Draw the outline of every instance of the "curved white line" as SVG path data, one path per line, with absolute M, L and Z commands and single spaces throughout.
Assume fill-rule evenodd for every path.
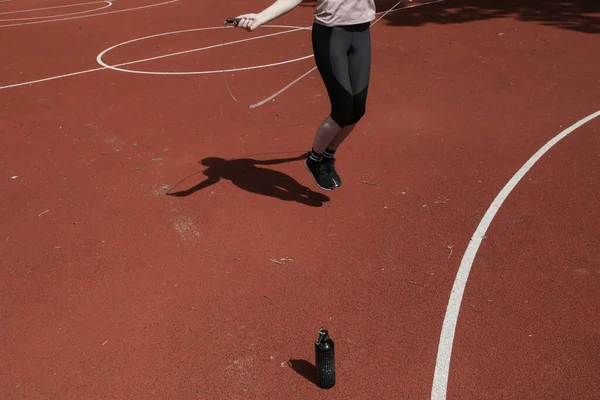
M 113 66 L 106 63 L 102 60 L 105 54 L 121 46 L 140 41 L 157 37 L 189 32 L 222 29 L 224 27 L 216 27 L 200 28 L 170 32 L 153 35 L 135 39 L 115 45 L 103 51 L 97 56 L 96 61 L 103 67 L 117 71 L 138 74 L 161 75 L 192 75 L 213 74 L 227 72 L 232 72 L 265 68 L 292 63 L 313 57 L 313 54 L 305 56 L 276 63 L 268 64 L 224 70 L 201 71 L 179 72 L 145 71 L 127 69 L 118 67 L 122 66 L 140 63 L 195 52 L 212 49 L 226 45 L 230 45 L 275 36 L 292 33 L 297 31 L 311 29 L 303 27 L 275 25 L 266 25 L 263 27 L 289 29 L 291 30 L 271 34 L 263 35 L 245 39 L 188 50 L 122 63 Z
M 35 84 L 63 78 L 68 77 L 75 76 L 107 69 L 108 68 L 103 66 L 98 68 L 75 72 L 47 78 L 13 84 L 4 86 L 0 86 L 0 90 Z M 129 65 L 138 62 L 148 61 L 147 60 L 140 60 L 114 65 L 111 69 L 125 65 Z M 266 25 L 266 27 L 286 28 L 286 26 L 274 25 Z M 251 38 L 254 40 L 271 35 L 271 34 Z M 216 29 L 218 27 L 211 27 L 209 28 L 199 28 L 198 30 Z M 289 33 L 292 31 L 286 31 L 279 34 Z M 298 28 L 293 26 L 288 28 Z M 249 39 L 245 39 L 241 41 L 251 40 Z M 223 27 L 219 27 L 219 29 L 223 29 Z M 224 72 L 220 70 L 216 72 Z M 300 29 L 306 29 L 305 27 Z
M 314 67 L 309 70 L 293 81 L 288 84 L 278 91 L 259 102 L 248 106 L 248 108 L 254 109 L 259 107 L 274 99 L 278 96 L 286 91 L 294 85 L 310 74 L 318 68 Z M 395 12 L 428 5 L 445 1 L 446 0 L 434 0 L 429 2 L 408 6 L 394 10 L 394 8 L 402 2 L 398 2 L 395 6 L 384 12 L 376 13 L 379 14 L 383 14 L 380 18 L 375 21 L 371 26 L 372 27 L 376 24 L 386 15 L 391 12 Z
M 70 20 L 85 18 L 93 17 L 112 14 L 125 12 L 130 11 L 143 9 L 165 5 L 180 1 L 178 0 L 168 0 L 170 1 L 143 6 L 120 10 L 111 11 L 90 15 L 79 16 L 73 17 L 64 18 L 39 21 L 26 22 L 22 23 L 5 25 L 0 25 L 0 28 L 22 26 L 36 24 L 55 22 Z
M 484 215 L 471 239 L 469 244 L 464 254 L 453 285 L 441 331 L 431 395 L 431 400 L 442 400 L 446 399 L 450 362 L 457 321 L 464 292 L 473 262 L 485 234 L 496 214 L 506 199 L 518 183 L 540 158 L 561 140 L 572 132 L 586 123 L 600 116 L 600 110 L 579 121 L 553 138 L 541 148 L 523 165 L 498 194 Z
M 100 1 L 94 3 L 106 3 L 106 5 L 102 7 L 95 9 L 87 10 L 74 13 L 63 14 L 57 15 L 48 16 L 34 17 L 21 18 L 9 19 L 1 19 L 0 22 L 7 22 L 20 21 L 45 19 L 60 18 L 62 17 L 76 15 L 98 11 L 111 7 L 113 3 L 109 1 Z M 16 11 L 19 12 L 26 12 L 30 10 L 26 10 L 24 11 Z M 90 2 L 85 4 L 91 4 Z M 15 13 L 17 12 L 12 12 Z
M 159 75 L 204 75 L 221 73 L 226 72 L 234 72 L 261 69 L 283 65 L 305 60 L 313 57 L 313 55 L 310 55 L 275 63 L 265 64 L 253 66 L 222 70 L 197 71 L 179 72 L 145 71 L 132 70 L 117 68 L 113 66 L 106 66 L 105 68 L 117 71 L 136 74 Z M 144 62 L 145 60 L 136 61 L 125 63 L 119 65 L 127 65 Z M 201 51 L 206 49 L 197 49 Z M 101 63 L 103 66 L 107 64 Z M 208 48 L 214 47 L 212 46 Z
M 92 1 L 94 2 L 82 3 L 78 3 L 66 5 L 39 8 L 33 9 L 21 10 L 5 12 L 0 13 L 0 15 L 1 15 L 30 12 L 54 9 L 73 7 L 79 7 L 85 5 L 103 3 L 107 2 L 105 1 Z

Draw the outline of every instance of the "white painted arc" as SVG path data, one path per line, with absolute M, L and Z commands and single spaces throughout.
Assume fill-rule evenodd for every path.
M 97 56 L 96 61 L 103 67 L 117 71 L 138 74 L 161 75 L 192 75 L 213 74 L 227 72 L 233 72 L 265 68 L 287 64 L 307 59 L 313 57 L 312 54 L 280 62 L 255 66 L 245 67 L 223 70 L 176 72 L 152 71 L 145 71 L 126 69 L 119 67 L 180 55 L 222 47 L 265 38 L 275 36 L 282 35 L 309 29 L 301 27 L 277 25 L 269 25 L 264 27 L 272 28 L 289 29 L 288 31 L 278 32 L 270 34 L 244 39 L 188 50 L 122 63 L 115 65 L 110 65 L 103 61 L 103 57 L 111 51 L 119 47 L 136 42 L 157 37 L 189 32 L 222 29 L 224 27 L 216 27 L 200 28 L 185 30 L 163 33 L 135 39 L 115 45 L 103 51 Z
M 109 69 L 116 69 L 121 66 L 134 64 L 135 63 L 147 61 L 149 59 L 142 59 L 144 60 L 139 60 L 123 63 L 108 67 L 102 66 L 98 68 L 81 71 L 42 79 L 18 83 L 4 86 L 0 86 L 0 90 L 40 83 L 63 78 Z M 274 25 L 271 27 L 294 29 L 299 28 L 294 26 L 288 26 Z M 224 29 L 222 27 L 211 27 L 209 28 L 199 28 L 196 30 Z M 217 71 L 209 71 L 212 73 L 222 73 L 222 69 Z M 287 60 L 288 63 L 291 62 L 299 61 L 299 59 L 292 60 Z M 254 66 L 253 69 L 264 67 L 267 66 Z M 291 33 L 293 31 L 286 31 L 279 34 Z M 260 36 L 253 38 L 254 40 L 264 37 Z M 106 50 L 98 55 L 99 56 L 106 52 Z M 306 57 L 310 58 L 312 55 Z M 248 38 L 243 40 L 249 40 Z M 203 72 L 207 73 L 208 71 Z
M 25 22 L 14 24 L 0 25 L 0 28 L 4 28 L 22 26 L 37 24 L 47 23 L 71 20 L 94 17 L 113 14 L 131 11 L 145 9 L 165 5 L 177 2 L 180 0 L 169 0 L 165 2 L 152 4 L 144 6 L 135 7 L 119 10 L 102 12 L 102 13 L 87 15 L 82 15 L 64 18 L 52 19 L 40 21 L 35 21 Z M 116 1 L 118 0 L 113 0 L 113 2 Z
M 0 15 L 4 15 L 20 13 L 32 12 L 36 11 L 49 10 L 64 8 L 73 7 L 80 7 L 86 5 L 103 3 L 107 2 L 102 0 L 100 1 L 96 1 L 84 3 L 78 3 L 66 5 L 47 7 L 32 9 L 20 10 L 5 12 L 0 13 Z
M 535 153 L 515 174 L 498 194 L 484 215 L 474 233 L 464 254 L 452 288 L 443 323 L 439 342 L 431 395 L 431 400 L 446 400 L 452 349 L 458 317 L 467 281 L 476 255 L 483 239 L 496 214 L 508 196 L 520 181 L 542 156 L 548 152 L 551 148 L 568 135 L 583 125 L 600 116 L 600 110 L 579 121 L 563 131 L 548 142 Z
M 155 4 L 108 12 L 91 15 L 81 16 L 56 20 L 50 20 L 24 23 L 20 24 L 6 25 L 0 25 L 0 28 L 7 27 L 28 25 L 32 24 L 50 22 L 67 20 L 104 15 L 136 10 L 159 6 L 177 2 L 180 0 L 171 0 L 164 2 Z M 4 86 L 0 86 L 0 90 L 35 84 L 59 79 L 67 77 L 75 76 L 98 71 L 105 70 L 106 66 L 98 68 L 75 72 L 47 78 L 18 83 Z M 282 89 L 276 92 L 275 96 L 270 96 L 271 99 L 282 93 L 306 76 L 307 76 L 315 69 L 312 69 L 295 80 Z M 433 3 L 437 3 L 445 0 L 435 0 L 429 3 L 425 3 L 396 10 L 393 12 L 404 10 L 404 9 L 422 6 Z M 268 101 L 263 101 L 256 104 L 263 104 Z M 217 29 L 215 28 L 207 28 L 210 29 Z M 117 67 L 121 65 L 116 65 Z
M 110 7 L 114 4 L 109 1 L 94 2 L 97 3 L 102 3 L 106 4 L 102 7 L 97 8 L 73 13 L 50 16 L 32 17 L 20 18 L 4 19 L 0 19 L 0 23 L 1 22 L 27 21 L 32 20 L 49 19 L 68 16 L 84 14 L 102 10 Z M 24 10 L 19 12 L 25 12 Z M 92 3 L 87 3 L 90 4 Z

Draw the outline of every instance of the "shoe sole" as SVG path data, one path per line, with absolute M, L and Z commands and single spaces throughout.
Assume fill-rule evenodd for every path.
M 323 187 L 320 185 L 319 184 L 314 177 L 314 176 L 307 164 L 306 159 L 304 164 L 310 175 L 313 179 L 313 180 L 318 187 L 323 190 L 327 191 L 331 191 L 334 189 L 330 189 Z

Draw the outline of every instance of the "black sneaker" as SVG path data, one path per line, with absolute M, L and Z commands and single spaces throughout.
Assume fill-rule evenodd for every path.
M 341 186 L 342 182 L 340 177 L 336 171 L 335 168 L 335 158 L 330 158 L 324 157 L 323 162 L 325 164 L 326 168 L 326 172 L 330 174 L 332 177 L 336 186 L 337 187 Z
M 335 181 L 330 172 L 328 172 L 329 168 L 324 162 L 314 161 L 308 157 L 305 161 L 305 165 L 313 177 L 314 180 L 318 187 L 324 190 L 333 190 L 338 186 Z

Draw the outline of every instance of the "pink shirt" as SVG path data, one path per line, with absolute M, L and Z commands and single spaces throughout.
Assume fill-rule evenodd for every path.
M 376 10 L 374 0 L 317 0 L 316 9 L 314 16 L 314 21 L 322 25 L 329 26 L 351 25 L 370 22 L 375 18 Z

